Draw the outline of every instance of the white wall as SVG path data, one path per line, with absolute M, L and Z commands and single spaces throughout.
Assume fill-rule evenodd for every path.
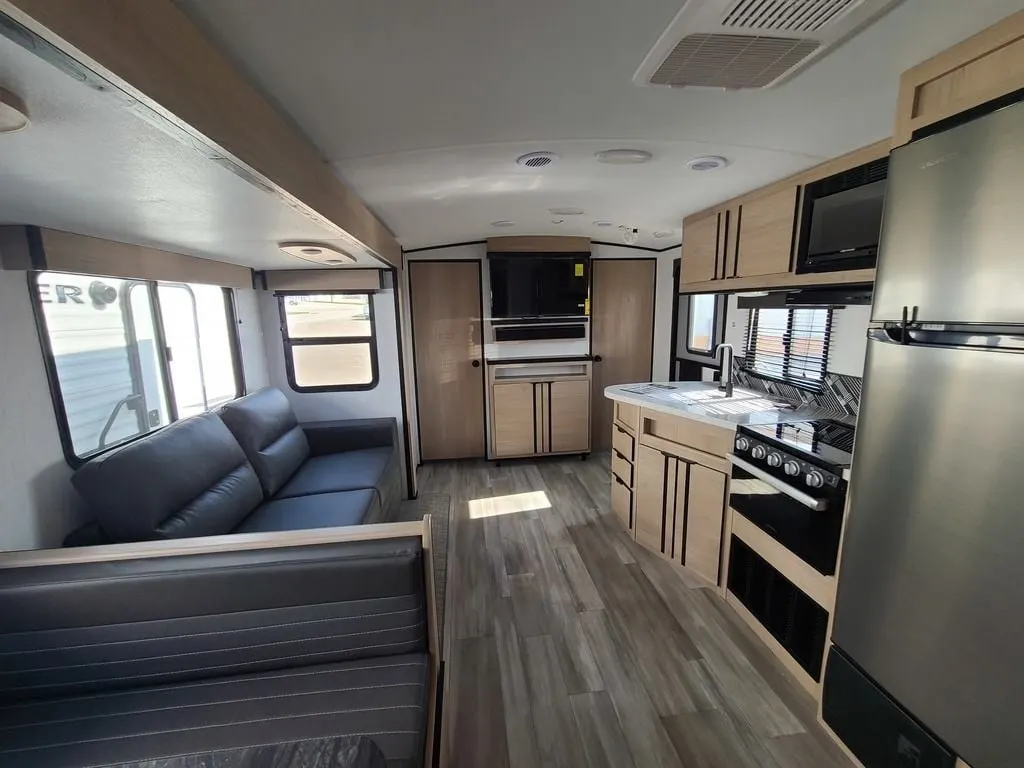
M 246 392 L 251 393 L 270 384 L 263 328 L 262 324 L 259 301 L 260 292 L 250 289 L 235 289 L 234 294 L 240 351 L 246 388 Z
M 272 292 L 258 292 L 262 321 L 267 373 L 270 385 L 276 387 L 286 394 L 300 421 L 332 420 L 389 417 L 394 417 L 398 422 L 399 448 L 403 469 L 403 483 L 405 475 L 404 421 L 402 411 L 401 391 L 402 387 L 397 349 L 398 333 L 394 289 L 389 287 L 372 296 L 377 346 L 379 383 L 373 390 L 354 392 L 300 393 L 292 390 L 287 379 L 278 303 Z
M 0 514 L 0 550 L 47 548 L 59 546 L 64 535 L 85 520 L 83 505 L 70 484 L 71 470 L 64 459 L 32 309 L 26 273 L 0 270 L 0 333 L 2 337 L 3 362 L 0 366 Z
M 870 306 L 850 306 L 833 313 L 832 335 L 827 370 L 832 373 L 863 377 L 866 348 L 866 334 L 871 312 Z M 730 295 L 728 301 L 725 341 L 733 344 L 737 355 L 742 357 L 745 348 L 747 327 L 749 319 L 749 310 L 738 309 L 736 295 Z

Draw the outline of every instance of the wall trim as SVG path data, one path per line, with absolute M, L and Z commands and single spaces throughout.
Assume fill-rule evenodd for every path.
M 486 245 L 487 240 L 475 240 L 473 241 L 468 241 L 428 246 L 411 249 L 403 249 L 403 255 L 408 255 L 435 250 L 476 245 Z
M 428 251 L 459 247 L 477 245 L 487 245 L 488 239 L 478 240 L 466 241 L 420 247 L 411 249 L 403 249 L 403 255 L 409 255 Z M 660 249 L 643 246 L 625 244 L 606 241 L 592 240 L 590 245 L 596 245 L 609 246 L 655 253 L 663 253 L 681 248 L 683 243 L 680 243 Z

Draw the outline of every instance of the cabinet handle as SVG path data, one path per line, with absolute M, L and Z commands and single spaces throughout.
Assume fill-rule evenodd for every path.
M 613 477 L 616 482 L 624 487 L 628 489 L 629 488 L 618 476 L 613 474 Z
M 476 368 L 480 368 L 481 364 L 479 360 L 473 360 L 472 363 L 472 367 Z

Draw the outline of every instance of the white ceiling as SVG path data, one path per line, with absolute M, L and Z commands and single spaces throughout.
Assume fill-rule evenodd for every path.
M 641 228 L 641 245 L 661 248 L 678 242 L 683 216 L 891 134 L 900 72 L 1023 7 L 1021 0 L 910 0 L 803 73 L 776 89 L 758 92 L 676 91 L 638 87 L 631 82 L 637 67 L 682 6 L 682 0 L 389 0 L 177 0 L 268 96 L 296 122 L 408 248 L 477 239 L 498 234 L 581 234 L 613 240 L 618 232 L 593 226 L 599 218 Z M 592 161 L 594 151 L 620 146 L 646 148 L 654 154 L 654 162 L 640 167 L 607 167 Z M 554 149 L 563 159 L 548 169 L 530 172 L 513 164 L 518 154 L 537 149 Z M 684 168 L 685 159 L 698 154 L 724 154 L 734 162 L 723 172 L 699 175 Z M 578 206 L 588 213 L 554 225 L 548 207 Z M 492 229 L 494 220 L 515 220 L 516 228 Z M 671 238 L 652 238 L 658 229 L 673 229 Z
M 27 103 L 32 123 L 26 131 L 0 136 L 0 224 L 30 224 L 148 246 L 265 269 L 314 268 L 318 266 L 279 252 L 276 243 L 285 240 L 319 240 L 345 248 L 346 244 L 269 193 L 263 192 L 143 119 L 134 102 L 116 91 L 102 92 L 70 76 L 7 39 L 0 36 L 0 85 L 19 95 Z M 366 257 L 360 256 L 369 265 L 382 266 Z

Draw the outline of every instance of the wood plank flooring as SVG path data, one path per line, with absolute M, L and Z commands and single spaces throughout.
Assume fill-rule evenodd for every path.
M 533 768 L 537 766 L 631 768 L 850 768 L 851 764 L 815 722 L 815 704 L 791 679 L 770 653 L 705 581 L 654 556 L 630 540 L 610 511 L 608 458 L 596 455 L 588 461 L 552 459 L 495 466 L 481 461 L 428 464 L 420 469 L 420 493 L 448 493 L 454 503 L 446 648 L 449 680 L 446 708 L 445 751 L 449 768 Z

